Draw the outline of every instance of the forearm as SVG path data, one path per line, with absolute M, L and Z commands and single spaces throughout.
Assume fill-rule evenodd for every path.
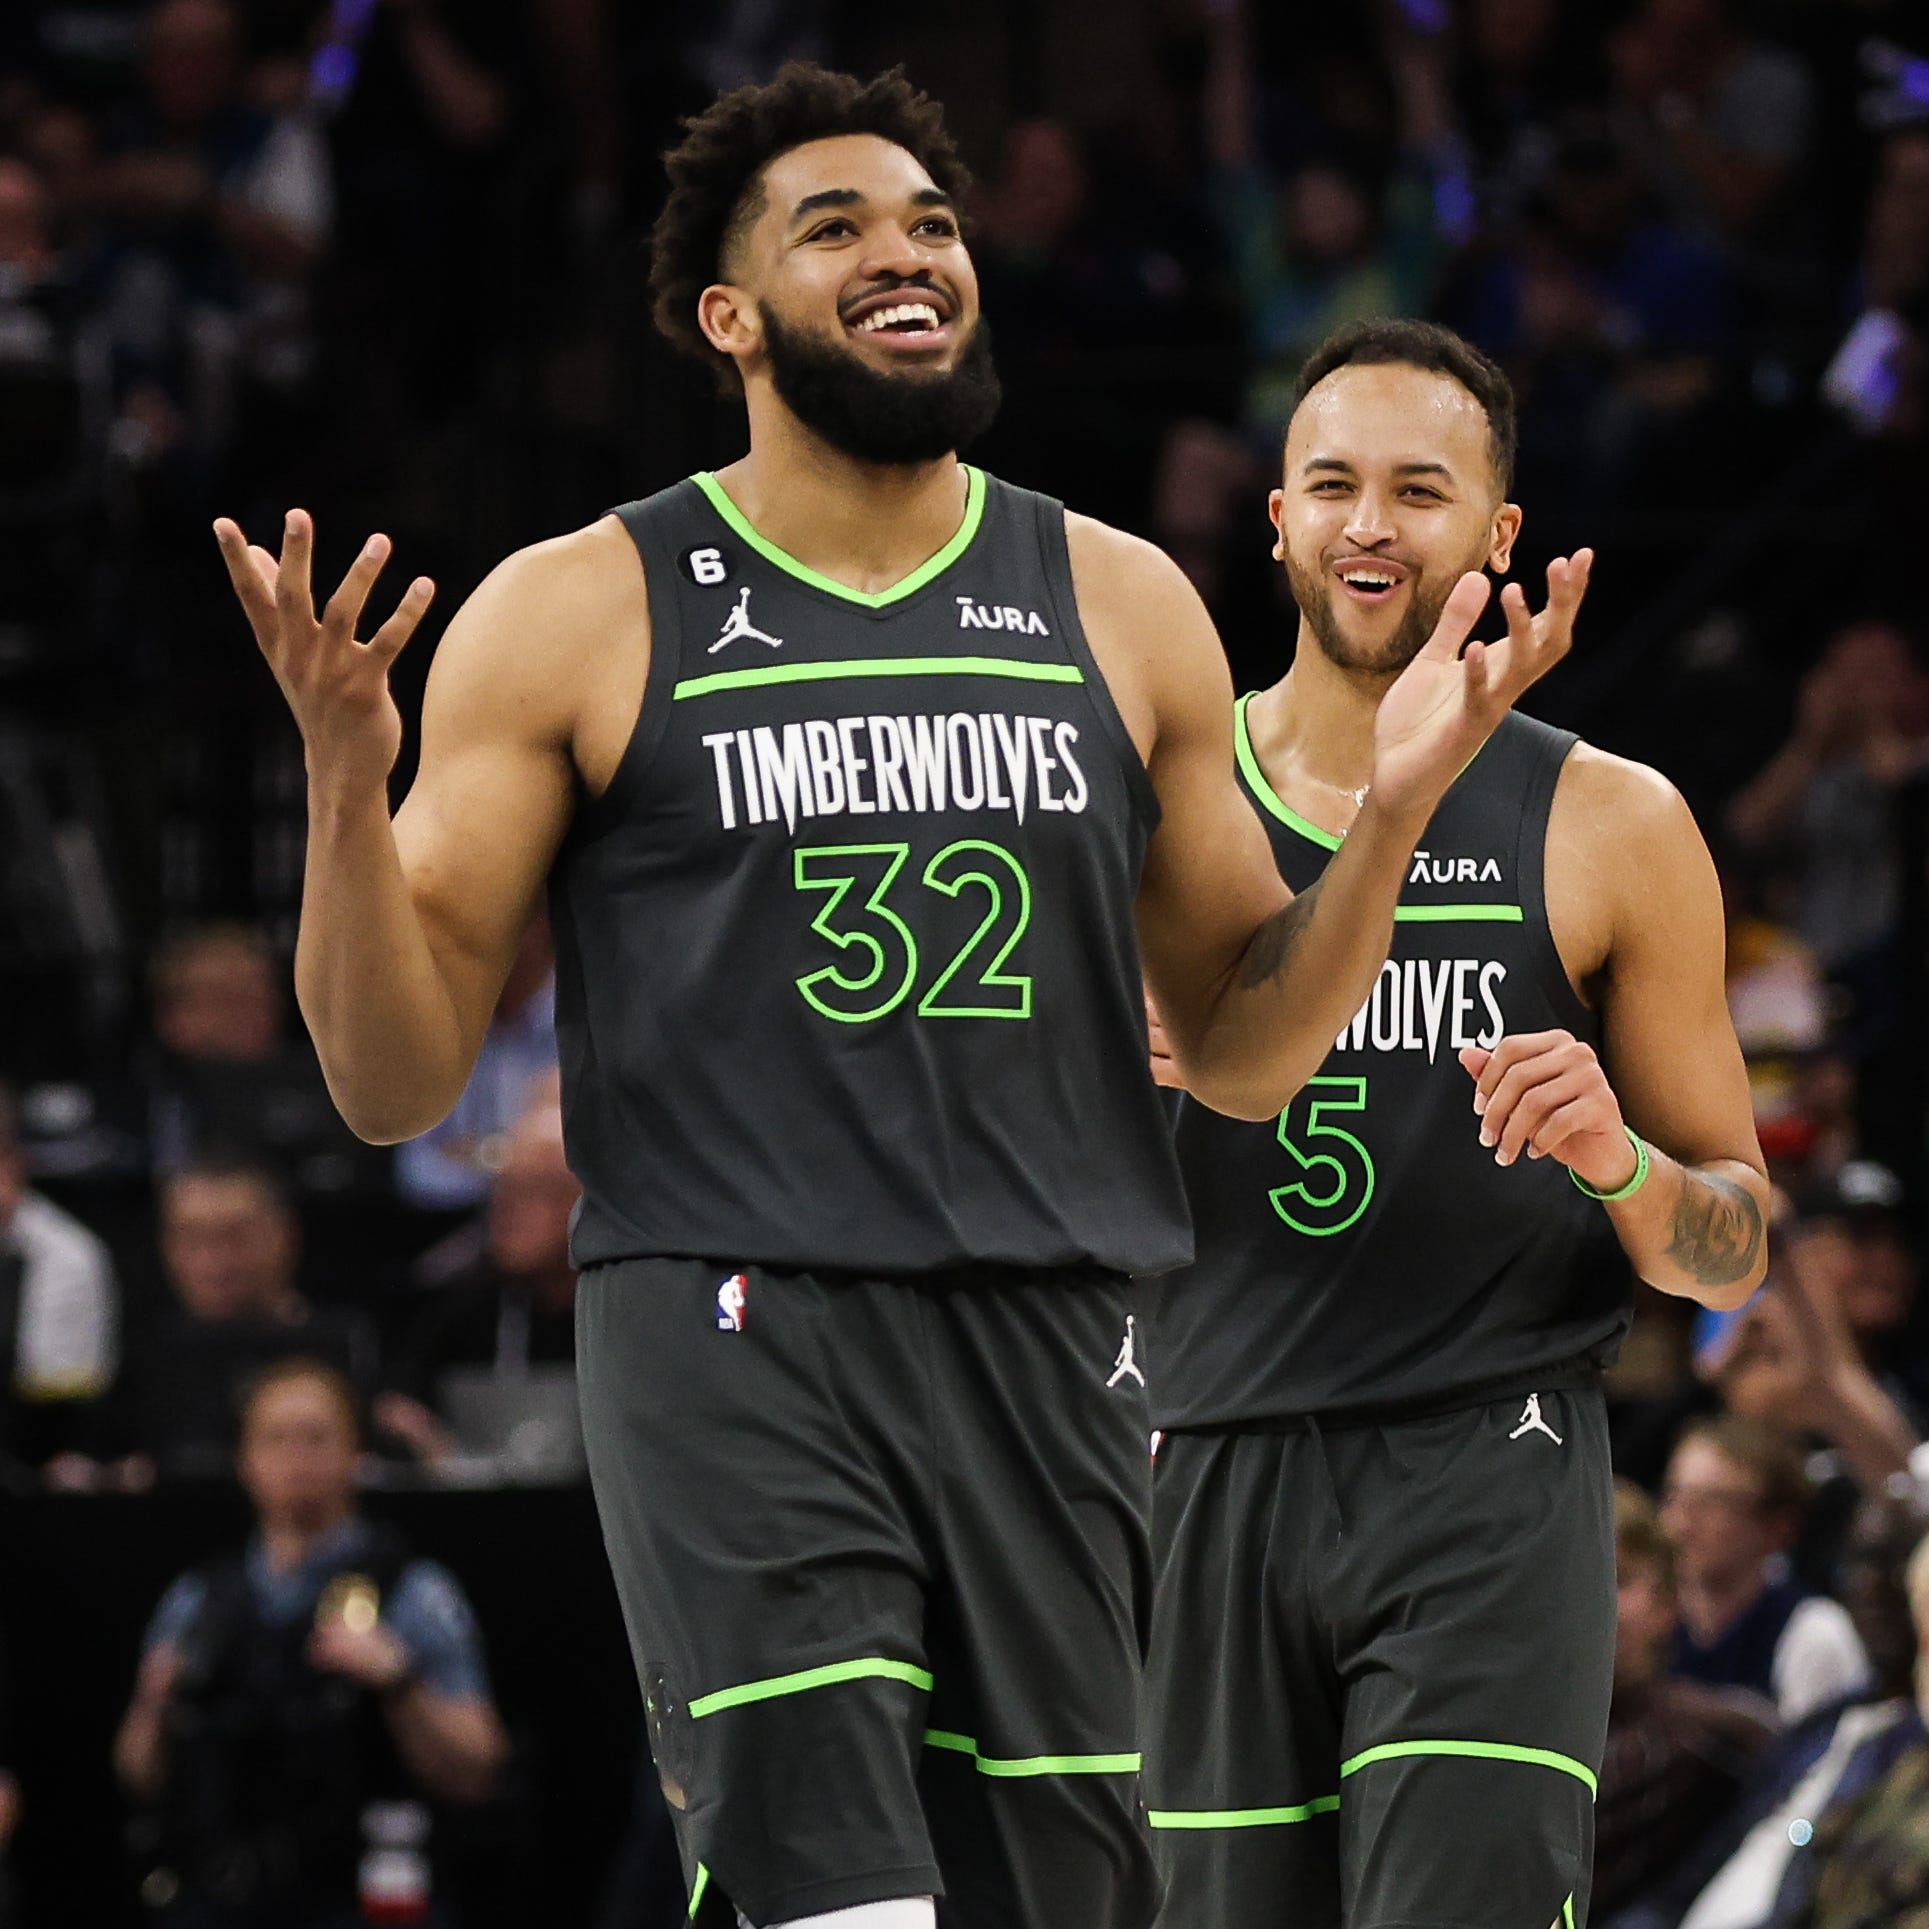
M 129 1708 L 114 1741 L 112 1753 L 114 1769 L 123 1786 L 138 1800 L 150 1801 L 158 1795 L 166 1778 L 166 1751 L 164 1729 L 165 1699 L 138 1697 Z
M 1843 1455 L 1857 1484 L 1867 1493 L 1883 1495 L 1892 1476 L 1907 1472 L 1918 1439 L 1910 1422 L 1858 1360 L 1844 1364 L 1827 1382 L 1816 1417 L 1820 1430 Z
M 1318 883 L 1262 923 L 1216 989 L 1200 1032 L 1178 1055 L 1187 1088 L 1204 1103 L 1232 1116 L 1258 1120 L 1276 1116 L 1329 1055 L 1339 1034 L 1363 1006 L 1390 949 L 1394 910 L 1420 827 L 1399 824 L 1376 807 L 1371 795 Z
M 1604 1205 L 1623 1248 L 1639 1276 L 1657 1289 L 1722 1311 L 1740 1306 L 1763 1280 L 1767 1265 L 1766 1214 L 1768 1187 L 1764 1175 L 1739 1160 L 1722 1160 L 1688 1167 L 1650 1145 L 1651 1176 L 1631 1197 Z
M 407 1766 L 428 1792 L 443 1800 L 464 1803 L 480 1802 L 491 1794 L 507 1753 L 506 1739 L 491 1706 L 485 1701 L 450 1697 L 413 1681 L 388 1697 L 384 1707 L 391 1733 Z
M 304 895 L 296 957 L 296 992 L 334 1101 L 352 1130 L 370 1142 L 389 1143 L 413 1136 L 441 1121 L 459 1097 L 469 1065 L 457 1012 L 407 884 L 382 788 L 351 796 L 311 778 Z
M 1744 843 L 1755 845 L 1767 844 L 1780 836 L 1799 804 L 1818 767 L 1818 760 L 1798 741 L 1786 745 L 1731 802 L 1727 818 L 1731 832 Z

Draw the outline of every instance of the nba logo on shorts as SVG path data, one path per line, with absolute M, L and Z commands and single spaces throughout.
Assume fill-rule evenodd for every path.
M 735 1274 L 724 1280 L 719 1287 L 717 1294 L 717 1330 L 722 1331 L 740 1332 L 744 1330 L 746 1317 L 748 1280 L 744 1274 Z

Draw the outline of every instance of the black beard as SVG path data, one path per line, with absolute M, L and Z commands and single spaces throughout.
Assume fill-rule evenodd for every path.
M 868 464 L 906 466 L 934 461 L 966 447 L 991 425 L 1001 402 L 1001 386 L 993 364 L 988 329 L 980 318 L 955 366 L 949 372 L 889 374 L 869 367 L 850 349 L 824 341 L 808 331 L 790 329 L 766 306 L 759 304 L 772 378 L 777 393 L 804 426 L 845 454 Z
M 1464 567 L 1440 578 L 1445 587 L 1430 591 L 1426 572 L 1415 578 L 1406 615 L 1391 636 L 1379 646 L 1363 649 L 1343 636 L 1335 604 L 1338 592 L 1331 587 L 1323 570 L 1311 576 L 1301 569 L 1288 549 L 1285 562 L 1292 597 L 1326 659 L 1344 671 L 1394 678 L 1420 654 L 1436 626 L 1448 595 L 1465 570 L 1482 568 L 1484 551 L 1471 557 Z

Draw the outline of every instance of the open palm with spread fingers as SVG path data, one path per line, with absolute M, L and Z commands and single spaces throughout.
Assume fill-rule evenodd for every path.
M 1594 556 L 1585 548 L 1549 564 L 1547 604 L 1531 617 L 1524 591 L 1510 583 L 1500 597 L 1507 634 L 1489 643 L 1467 641 L 1488 597 L 1487 580 L 1470 571 L 1456 584 L 1427 643 L 1388 690 L 1377 712 L 1372 788 L 1382 804 L 1395 811 L 1430 811 L 1524 691 L 1566 655 Z
M 226 518 L 215 521 L 214 530 L 239 601 L 302 733 L 311 770 L 351 783 L 384 783 L 400 750 L 403 724 L 388 687 L 389 670 L 429 605 L 434 587 L 426 577 L 413 580 L 396 609 L 365 643 L 355 633 L 375 582 L 391 552 L 387 536 L 371 536 L 318 616 L 311 586 L 313 523 L 304 510 L 287 515 L 281 556 L 248 542 L 238 525 Z

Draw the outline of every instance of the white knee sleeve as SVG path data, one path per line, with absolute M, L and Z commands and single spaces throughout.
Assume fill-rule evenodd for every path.
M 880 1901 L 765 1926 L 765 1929 L 935 1929 L 934 1899 L 928 1896 Z M 754 1929 L 740 1914 L 741 1929 Z

